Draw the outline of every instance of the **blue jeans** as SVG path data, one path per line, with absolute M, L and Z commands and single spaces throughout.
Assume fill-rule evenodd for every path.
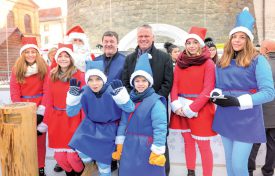
M 103 163 L 97 162 L 98 169 L 99 173 L 99 176 L 111 176 L 111 165 L 108 165 Z
M 221 135 L 225 153 L 226 164 L 227 174 L 229 176 L 247 176 L 249 175 L 248 170 L 248 160 L 253 144 L 254 143 L 248 143 L 237 141 L 232 140 Z

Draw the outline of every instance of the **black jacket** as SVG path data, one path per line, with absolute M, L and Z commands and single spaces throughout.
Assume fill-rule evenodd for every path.
M 155 48 L 154 44 L 149 52 L 152 56 L 152 59 L 150 59 L 150 64 L 152 69 L 153 75 L 154 83 L 153 87 L 157 94 L 161 95 L 167 98 L 169 94 L 172 87 L 173 81 L 173 69 L 172 60 L 169 54 L 166 53 L 160 50 Z M 127 56 L 126 59 L 123 71 L 122 78 L 123 83 L 129 92 L 132 88 L 130 85 L 130 78 L 132 73 L 134 72 L 137 59 L 138 50 L 138 46 L 135 51 Z

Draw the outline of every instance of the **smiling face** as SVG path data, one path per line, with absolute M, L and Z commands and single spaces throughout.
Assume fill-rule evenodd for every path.
M 242 32 L 237 32 L 232 35 L 231 44 L 233 48 L 234 51 L 239 51 L 243 50 L 245 46 L 248 39 L 246 38 L 248 38 L 246 34 Z
M 186 48 L 186 50 L 192 55 L 190 56 L 195 56 L 201 54 L 199 53 L 200 51 L 200 45 L 199 41 L 193 38 L 191 38 L 187 40 L 185 44 Z
M 88 82 L 89 83 L 87 83 L 89 87 L 90 87 L 92 91 L 96 93 L 100 91 L 102 88 L 104 83 L 102 79 L 98 76 L 94 75 L 93 75 L 89 77 Z
M 214 57 L 217 53 L 217 49 L 215 47 L 211 47 L 208 49 L 210 53 L 210 57 L 213 58 L 214 58 Z
M 28 65 L 33 65 L 36 61 L 36 60 L 38 53 L 36 49 L 32 48 L 27 48 L 25 51 L 24 49 L 25 59 Z
M 134 83 L 133 81 L 134 87 L 137 91 L 137 92 L 141 93 L 145 91 L 149 86 L 149 81 L 143 76 L 136 76 L 138 77 L 134 78 Z
M 102 42 L 103 47 L 103 51 L 107 57 L 111 57 L 114 56 L 117 51 L 118 43 L 118 42 L 115 36 L 104 36 Z
M 68 69 L 71 63 L 71 58 L 69 54 L 66 52 L 65 51 L 61 52 L 58 56 L 57 60 L 57 64 L 60 66 L 63 71 Z
M 137 41 L 139 48 L 143 51 L 144 51 L 152 46 L 154 40 L 154 36 L 152 30 L 153 29 L 142 27 L 138 29 L 137 36 Z

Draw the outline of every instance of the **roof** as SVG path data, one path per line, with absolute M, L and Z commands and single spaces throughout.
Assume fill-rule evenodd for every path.
M 39 17 L 40 21 L 51 20 L 55 19 L 59 19 L 62 15 L 62 12 L 60 7 L 55 7 L 57 8 L 40 9 L 39 12 Z
M 23 35 L 17 27 L 15 28 L 0 28 L 0 45 L 6 41 L 13 33 L 18 32 L 19 32 L 22 37 Z

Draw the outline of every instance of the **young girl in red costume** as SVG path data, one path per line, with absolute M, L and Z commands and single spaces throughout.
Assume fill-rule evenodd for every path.
M 206 28 L 192 27 L 184 42 L 186 49 L 179 55 L 174 72 L 174 79 L 171 94 L 171 106 L 172 110 L 175 114 L 172 115 L 170 123 L 170 129 L 181 132 L 184 139 L 186 163 L 188 171 L 188 176 L 195 176 L 196 154 L 195 144 L 197 143 L 201 155 L 203 172 L 203 176 L 211 176 L 213 168 L 213 158 L 210 143 L 210 138 L 217 134 L 212 129 L 212 125 L 214 114 L 214 104 L 210 102 L 208 97 L 211 91 L 213 90 L 215 82 L 215 67 L 213 62 L 210 57 L 210 53 L 204 43 L 204 39 L 206 34 Z
M 71 138 L 82 119 L 82 112 L 79 113 L 73 117 L 68 117 L 66 113 L 66 102 L 67 92 L 69 89 L 69 81 L 72 77 L 80 81 L 78 85 L 82 87 L 85 83 L 84 78 L 84 74 L 77 69 L 74 65 L 73 50 L 72 44 L 59 44 L 55 57 L 56 63 L 57 61 L 57 66 L 51 70 L 50 78 L 49 83 L 49 92 L 47 110 L 47 114 L 45 122 L 48 126 L 49 147 L 54 149 L 54 157 L 57 162 L 65 171 L 67 176 L 74 176 L 78 175 L 80 176 L 84 169 L 84 166 L 76 151 L 72 150 L 68 145 Z
M 45 157 L 46 149 L 46 137 L 45 133 L 42 134 L 41 132 L 45 132 L 46 129 L 42 127 L 46 127 L 42 122 L 44 115 L 46 102 L 45 93 L 46 95 L 48 67 L 45 62 L 41 56 L 39 50 L 37 46 L 37 42 L 35 37 L 23 37 L 22 42 L 23 46 L 20 50 L 20 55 L 15 64 L 12 71 L 10 82 L 10 93 L 12 102 L 33 102 L 37 104 L 37 117 L 38 133 L 37 140 L 38 152 L 38 156 L 39 176 L 44 176 Z

